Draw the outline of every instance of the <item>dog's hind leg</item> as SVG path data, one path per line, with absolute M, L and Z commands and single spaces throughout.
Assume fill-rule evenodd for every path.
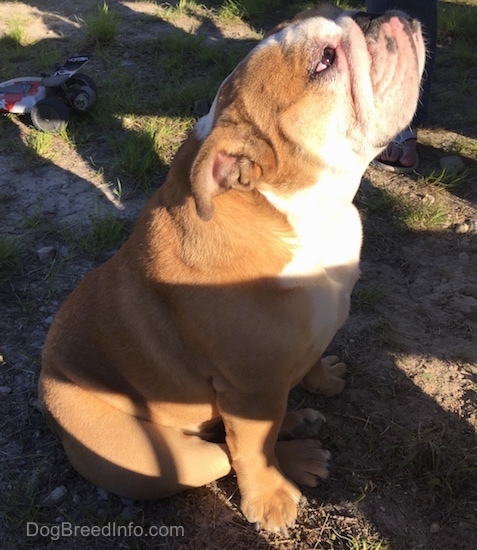
M 73 384 L 54 384 L 43 395 L 43 404 L 55 404 L 50 414 L 45 406 L 45 413 L 60 436 L 69 459 L 80 474 L 93 483 L 121 496 L 140 500 L 161 498 L 189 488 L 202 486 L 228 474 L 231 468 L 226 446 L 207 442 L 196 436 L 184 434 L 176 429 L 159 425 L 133 416 L 113 407 L 91 393 Z
M 314 365 L 303 379 L 303 383 L 306 389 L 311 392 L 317 392 L 327 396 L 332 396 L 338 394 L 344 389 L 345 383 L 343 377 L 346 371 L 346 364 L 340 362 L 337 356 L 328 356 L 321 359 Z

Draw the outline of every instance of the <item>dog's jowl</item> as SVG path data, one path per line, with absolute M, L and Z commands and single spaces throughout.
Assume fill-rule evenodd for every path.
M 39 389 L 45 414 L 60 437 L 70 461 L 85 478 L 120 495 L 140 499 L 154 499 L 208 483 L 235 470 L 241 495 L 241 508 L 247 519 L 273 531 L 293 525 L 301 492 L 296 485 L 315 486 L 327 473 L 328 452 L 312 437 L 302 439 L 304 427 L 321 415 L 311 408 L 286 414 L 288 392 L 301 381 L 309 391 L 333 395 L 343 390 L 345 366 L 334 357 L 321 357 L 348 314 L 350 294 L 359 274 L 361 223 L 352 201 L 365 168 L 394 135 L 410 123 L 417 101 L 426 52 L 418 23 L 395 11 L 371 20 L 333 8 L 307 11 L 276 28 L 252 50 L 220 87 L 209 114 L 200 119 L 176 155 L 166 181 L 144 208 L 128 241 L 114 257 L 84 278 L 57 314 L 45 343 Z

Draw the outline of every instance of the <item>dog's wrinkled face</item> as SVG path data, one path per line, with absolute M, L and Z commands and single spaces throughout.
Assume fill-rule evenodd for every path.
M 317 166 L 343 171 L 342 158 L 351 159 L 353 170 L 363 169 L 388 142 L 409 123 L 417 105 L 420 79 L 424 68 L 425 51 L 419 23 L 398 12 L 391 12 L 373 20 L 329 7 L 306 11 L 291 22 L 278 28 L 262 41 L 224 82 L 208 116 L 199 121 L 196 131 L 200 138 L 208 137 L 193 169 L 192 186 L 199 213 L 205 220 L 212 215 L 211 197 L 230 188 L 267 190 L 272 186 L 275 192 L 287 193 L 316 183 Z M 202 163 L 202 157 L 208 157 L 209 163 Z M 295 181 L 299 173 L 301 182 Z

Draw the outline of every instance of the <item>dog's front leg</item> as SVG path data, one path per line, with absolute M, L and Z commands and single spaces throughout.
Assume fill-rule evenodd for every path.
M 283 395 L 274 391 L 266 391 L 262 389 L 249 394 L 224 393 L 218 396 L 218 403 L 223 419 L 226 431 L 226 439 L 241 494 L 241 509 L 248 521 L 259 524 L 263 528 L 274 531 L 283 530 L 294 525 L 297 514 L 297 506 L 301 496 L 299 489 L 281 472 L 274 451 L 282 421 L 285 415 L 288 391 Z

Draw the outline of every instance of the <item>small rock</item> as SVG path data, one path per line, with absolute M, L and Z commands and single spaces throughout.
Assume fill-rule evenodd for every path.
M 477 220 L 475 219 L 468 219 L 470 220 L 466 220 L 466 222 L 469 226 L 469 231 L 473 234 L 477 234 Z
M 465 166 L 461 158 L 457 156 L 448 156 L 440 159 L 439 162 L 441 169 L 445 170 L 452 173 L 457 174 L 463 172 L 465 168 Z
M 121 515 L 123 519 L 127 521 L 131 521 L 135 518 L 136 514 L 136 509 L 133 507 L 127 507 L 122 510 L 122 511 Z
M 477 309 L 477 299 L 472 296 L 464 295 L 457 292 L 452 301 L 457 310 L 464 314 L 469 315 L 473 314 Z
M 430 533 L 434 534 L 438 532 L 440 530 L 440 526 L 439 523 L 435 522 L 430 525 Z
M 38 399 L 36 398 L 31 398 L 29 401 L 29 405 L 35 409 L 40 412 L 42 412 L 42 407 Z
M 99 496 L 102 500 L 107 500 L 108 498 L 108 491 L 105 489 L 101 487 L 97 487 L 97 492 Z
M 469 255 L 465 252 L 460 252 L 458 256 L 459 260 L 463 262 L 468 262 L 469 260 Z
M 10 394 L 12 390 L 11 389 L 9 386 L 0 386 L 0 397 L 6 396 Z
M 43 210 L 43 216 L 47 218 L 50 217 L 50 218 L 56 216 L 57 214 L 57 209 L 55 206 L 51 205 L 52 206 L 46 206 Z
M 455 233 L 460 234 L 464 234 L 468 232 L 470 228 L 468 224 L 464 222 L 465 223 L 456 224 L 456 225 L 454 229 Z
M 435 203 L 435 197 L 431 195 L 427 194 L 423 197 L 423 202 L 426 204 L 431 204 Z
M 27 375 L 16 375 L 14 378 L 15 386 L 21 391 L 29 389 L 32 385 L 32 382 Z
M 44 499 L 44 503 L 47 504 L 58 504 L 62 502 L 66 497 L 68 493 L 67 488 L 63 485 L 57 487 Z
M 48 263 L 52 261 L 56 257 L 57 251 L 56 247 L 54 246 L 46 246 L 39 248 L 36 252 L 37 256 L 42 263 Z

